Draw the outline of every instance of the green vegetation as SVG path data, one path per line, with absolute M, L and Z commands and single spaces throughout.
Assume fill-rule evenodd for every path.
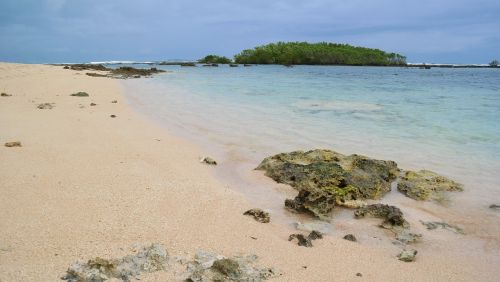
M 498 67 L 499 65 L 500 64 L 498 60 L 494 60 L 492 61 L 488 64 L 492 67 Z
M 211 64 L 229 64 L 232 62 L 229 58 L 222 56 L 212 55 L 208 55 L 203 58 L 197 61 L 200 63 Z
M 395 53 L 387 53 L 381 50 L 362 47 L 357 47 L 346 44 L 341 44 L 322 42 L 318 43 L 296 42 L 278 42 L 256 47 L 252 49 L 245 50 L 235 56 L 235 62 L 241 64 L 272 64 L 295 65 L 305 64 L 316 65 L 358 65 L 381 66 L 406 65 L 406 57 Z

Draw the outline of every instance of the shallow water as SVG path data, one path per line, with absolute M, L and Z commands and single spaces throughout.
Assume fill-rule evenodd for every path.
M 446 205 L 416 202 L 393 191 L 381 201 L 405 207 L 405 214 L 416 221 L 420 219 L 442 219 L 460 224 L 474 234 L 498 241 L 500 217 L 497 212 L 488 209 L 489 204 L 500 202 L 500 89 L 500 69 L 432 69 L 326 66 L 298 66 L 291 68 L 279 66 L 226 67 L 190 67 L 168 66 L 162 68 L 173 72 L 149 79 L 124 81 L 127 95 L 138 110 L 176 132 L 201 144 L 210 156 L 214 157 L 221 163 L 216 173 L 234 189 L 243 193 L 251 203 L 272 211 L 277 219 L 291 225 L 293 221 L 301 220 L 283 209 L 283 200 L 296 194 L 292 188 L 275 184 L 260 173 L 252 170 L 265 157 L 276 153 L 294 150 L 306 150 L 319 147 L 332 149 L 345 154 L 357 153 L 380 159 L 392 159 L 403 169 L 429 169 L 445 175 L 464 184 L 466 192 L 453 194 Z M 339 212 L 333 216 L 339 227 L 351 224 L 349 215 Z

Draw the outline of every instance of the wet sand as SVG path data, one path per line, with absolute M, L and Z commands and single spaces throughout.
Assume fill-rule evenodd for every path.
M 450 242 L 446 230 L 437 230 L 430 235 L 410 217 L 411 225 L 434 239 L 415 246 L 419 253 L 414 263 L 397 261 L 398 247 L 379 247 L 372 243 L 378 237 L 386 241 L 390 235 L 375 227 L 377 220 L 364 220 L 365 224 L 373 227 L 373 234 L 356 234 L 360 239 L 359 244 L 343 240 L 337 232 L 315 241 L 313 249 L 301 247 L 287 241 L 291 228 L 279 220 L 273 221 L 273 215 L 284 212 L 271 210 L 271 224 L 261 224 L 242 214 L 245 210 L 259 206 L 231 184 L 223 182 L 214 176 L 216 168 L 198 163 L 200 157 L 213 154 L 153 123 L 131 109 L 124 97 L 118 79 L 87 77 L 83 72 L 65 70 L 56 66 L 8 64 L 0 63 L 0 92 L 10 93 L 12 97 L 0 97 L 0 281 L 58 281 L 70 264 L 78 260 L 85 261 L 94 257 L 118 257 L 128 253 L 135 244 L 161 243 L 172 256 L 192 256 L 197 250 L 206 250 L 229 256 L 240 253 L 259 255 L 258 265 L 276 268 L 284 274 L 272 281 L 431 281 L 491 281 L 500 277 L 498 246 L 458 236 Z M 169 281 L 179 279 L 171 271 L 143 274 L 141 281 Z M 22 147 L 6 148 L 3 143 L 20 140 Z M 53 109 L 36 109 L 39 103 L 54 103 Z M 68 95 L 80 91 L 88 92 L 91 97 L 73 97 Z M 482 255 L 466 256 L 469 249 L 482 249 Z M 345 225 L 352 221 L 346 213 Z M 342 225 L 335 225 L 336 229 L 342 230 Z

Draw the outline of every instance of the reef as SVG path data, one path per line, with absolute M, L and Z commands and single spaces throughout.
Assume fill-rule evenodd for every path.
M 264 159 L 256 169 L 265 171 L 266 175 L 277 182 L 290 185 L 299 191 L 298 196 L 293 199 L 286 199 L 285 206 L 290 209 L 299 212 L 308 211 L 321 218 L 325 219 L 335 206 L 362 206 L 363 202 L 358 201 L 365 199 L 378 199 L 390 190 L 391 182 L 395 180 L 399 172 L 396 162 L 391 161 L 377 160 L 358 155 L 351 155 L 347 156 L 330 150 L 322 150 L 318 149 L 305 152 L 297 151 L 275 155 Z
M 463 191 L 463 185 L 431 171 L 425 170 L 421 170 L 419 171 L 406 171 L 403 176 L 399 181 L 397 187 L 400 192 L 413 199 L 425 201 L 426 200 L 433 200 L 440 201 L 445 197 L 444 192 L 457 191 Z

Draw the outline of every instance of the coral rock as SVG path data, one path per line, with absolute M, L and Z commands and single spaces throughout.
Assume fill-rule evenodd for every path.
M 245 212 L 244 211 L 244 215 L 248 215 L 253 216 L 256 221 L 263 223 L 269 223 L 270 221 L 270 217 L 269 213 L 257 208 L 255 209 L 251 209 Z
M 436 173 L 426 170 L 422 170 L 418 171 L 406 171 L 404 175 L 397 185 L 399 191 L 409 197 L 416 200 L 441 200 L 443 197 L 445 192 L 454 191 L 463 191 L 463 187 L 462 185 Z

